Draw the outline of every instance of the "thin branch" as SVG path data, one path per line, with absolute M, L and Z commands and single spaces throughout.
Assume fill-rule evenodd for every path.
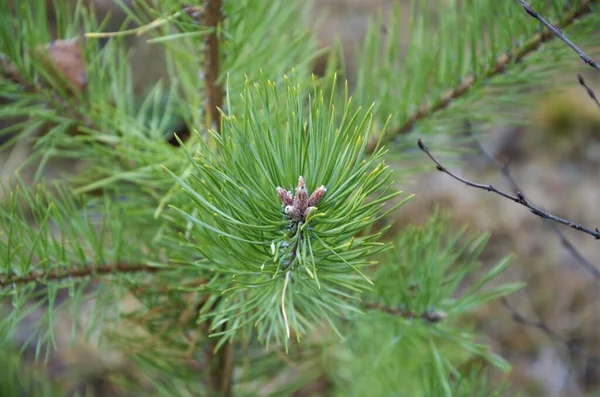
M 391 129 L 382 139 L 384 143 L 393 140 L 396 136 L 408 134 L 418 122 L 429 117 L 438 112 L 446 109 L 456 100 L 466 95 L 473 86 L 478 83 L 494 77 L 503 73 L 506 66 L 513 62 L 517 63 L 535 52 L 545 44 L 553 39 L 554 35 L 552 31 L 546 29 L 541 34 L 537 34 L 527 41 L 521 46 L 511 51 L 499 56 L 494 64 L 490 66 L 486 72 L 479 76 L 467 76 L 454 88 L 430 104 L 424 104 L 405 120 L 402 124 Z M 590 5 L 597 0 L 584 0 L 573 10 L 565 15 L 563 19 L 558 23 L 559 29 L 564 29 L 570 26 L 582 17 L 592 12 Z M 367 150 L 370 154 L 375 150 L 377 146 L 375 141 L 370 143 Z
M 0 288 L 18 284 L 38 283 L 44 281 L 53 281 L 68 279 L 74 279 L 92 276 L 115 274 L 134 273 L 139 273 L 143 272 L 150 273 L 156 273 L 167 268 L 152 267 L 147 265 L 141 264 L 130 265 L 126 264 L 117 264 L 114 265 L 91 267 L 80 269 L 53 270 L 49 272 L 38 272 L 30 273 L 26 275 L 17 277 L 0 278 Z
M 578 80 L 581 86 L 582 86 L 586 89 L 587 93 L 591 99 L 595 102 L 598 107 L 600 107 L 600 102 L 599 102 L 595 93 L 587 84 L 581 74 L 578 74 Z
M 520 4 L 529 15 L 537 20 L 545 26 L 555 36 L 561 40 L 571 48 L 575 52 L 579 55 L 584 62 L 592 67 L 598 71 L 600 71 L 600 65 L 593 60 L 563 34 L 561 30 L 549 22 L 540 15 L 524 0 L 519 0 Z
M 422 313 L 417 313 L 410 310 L 406 310 L 401 308 L 394 308 L 377 303 L 371 303 L 364 303 L 364 306 L 368 309 L 374 310 L 405 318 L 410 319 L 418 318 L 431 323 L 437 323 L 444 319 L 447 315 L 443 311 L 439 311 L 429 310 Z
M 575 246 L 569 241 L 561 230 L 553 223 L 549 223 L 553 230 L 557 235 L 561 243 L 570 254 L 583 266 L 597 278 L 600 278 L 600 270 L 579 252 Z M 494 159 L 484 150 L 479 141 L 475 139 L 475 142 L 478 147 L 478 151 L 486 157 L 487 161 L 497 167 L 501 172 L 507 181 L 510 183 L 515 194 L 521 194 L 527 201 L 531 203 L 529 199 L 528 200 L 512 176 L 507 166 L 500 164 Z M 466 128 L 470 129 L 470 125 Z
M 578 346 L 577 345 L 561 336 L 551 329 L 543 322 L 529 319 L 521 314 L 509 304 L 506 298 L 502 296 L 501 301 L 503 305 L 511 314 L 513 321 L 527 327 L 537 329 L 544 333 L 550 338 L 564 344 L 571 353 L 591 359 L 590 361 L 596 365 L 600 365 L 600 356 L 588 353 L 588 349 L 584 349 Z
M 431 160 L 436 164 L 438 170 L 447 174 L 453 178 L 468 186 L 494 193 L 523 206 L 529 209 L 534 214 L 542 218 L 550 220 L 554 222 L 562 224 L 571 228 L 590 235 L 599 241 L 600 237 L 600 230 L 597 228 L 592 229 L 554 215 L 535 206 L 531 203 L 519 192 L 513 195 L 497 189 L 490 184 L 481 184 L 472 182 L 457 175 L 447 169 L 432 155 L 427 147 L 423 143 L 421 139 L 418 139 L 418 145 L 421 150 L 426 153 Z
M 213 126 L 219 131 L 220 129 L 221 117 L 219 109 L 223 107 L 224 89 L 222 84 L 218 82 L 220 74 L 220 56 L 218 30 L 223 20 L 222 5 L 222 0 L 207 0 L 204 7 L 204 21 L 205 25 L 213 30 L 207 37 L 205 45 L 205 71 L 204 76 L 206 101 L 205 106 L 205 110 L 207 118 L 207 127 Z

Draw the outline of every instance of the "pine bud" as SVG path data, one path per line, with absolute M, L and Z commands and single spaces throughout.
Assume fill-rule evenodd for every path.
M 295 225 L 304 222 L 309 214 L 317 209 L 316 206 L 322 199 L 325 194 L 327 189 L 322 185 L 312 193 L 309 198 L 306 188 L 305 181 L 301 175 L 298 180 L 298 183 L 294 197 L 290 191 L 287 191 L 280 187 L 276 187 L 277 194 L 280 200 L 285 207 L 284 211 L 294 226 Z
M 297 188 L 296 187 L 296 192 L 293 205 L 299 212 L 303 214 L 308 206 L 308 193 L 307 193 L 304 180 L 302 176 L 300 176 Z
M 300 189 L 305 189 L 305 182 L 302 176 L 299 176 L 298 184 L 297 186 L 297 190 Z
M 277 187 L 276 190 L 277 190 L 277 194 L 283 205 L 288 206 L 294 205 L 293 204 L 293 200 L 291 192 L 287 191 L 281 187 Z
M 308 207 L 313 207 L 317 205 L 322 199 L 325 194 L 327 189 L 322 185 L 319 188 L 312 193 L 308 200 Z
M 438 311 L 427 311 L 423 316 L 424 319 L 432 323 L 437 323 L 447 317 L 446 313 L 440 310 L 436 310 Z
M 310 213 L 317 210 L 317 208 L 312 206 L 310 206 L 305 210 L 304 215 L 304 219 L 309 218 L 307 217 L 311 214 Z
M 285 211 L 288 216 L 292 219 L 297 221 L 301 219 L 302 212 L 298 210 L 296 206 L 286 206 Z

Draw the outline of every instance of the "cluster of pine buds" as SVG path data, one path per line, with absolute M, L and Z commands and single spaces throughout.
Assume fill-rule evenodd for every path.
M 285 208 L 283 209 L 292 222 L 299 223 L 304 222 L 307 216 L 322 199 L 327 189 L 322 185 L 313 192 L 309 197 L 306 189 L 305 182 L 302 176 L 300 175 L 294 198 L 292 197 L 292 193 L 280 187 L 276 188 L 278 196 Z

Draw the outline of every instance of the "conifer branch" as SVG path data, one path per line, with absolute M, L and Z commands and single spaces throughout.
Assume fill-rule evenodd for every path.
M 586 54 L 576 45 L 567 38 L 561 30 L 549 22 L 545 19 L 539 14 L 524 0 L 519 0 L 520 4 L 529 15 L 537 20 L 541 23 L 558 38 L 566 44 L 581 57 L 584 62 L 592 67 L 600 72 L 600 65 L 594 61 Z
M 436 165 L 438 171 L 444 172 L 453 178 L 468 186 L 494 193 L 523 206 L 529 209 L 534 214 L 540 217 L 569 227 L 592 236 L 597 240 L 600 240 L 600 230 L 597 228 L 592 229 L 584 226 L 559 217 L 554 215 L 535 206 L 525 198 L 521 192 L 518 192 L 514 195 L 507 193 L 496 188 L 490 184 L 483 184 L 475 183 L 461 177 L 445 168 L 430 152 L 420 139 L 418 139 L 418 146 Z
M 219 109 L 223 107 L 224 89 L 222 84 L 218 82 L 220 74 L 220 54 L 218 32 L 223 19 L 222 6 L 222 0 L 209 0 L 205 2 L 204 17 L 205 25 L 213 30 L 207 37 L 205 44 L 205 71 L 204 75 L 206 100 L 205 105 L 205 109 L 208 127 L 213 126 L 219 131 L 221 118 Z
M 391 129 L 382 139 L 384 143 L 393 140 L 396 136 L 408 134 L 418 122 L 432 116 L 436 113 L 446 109 L 456 100 L 467 94 L 474 85 L 480 82 L 494 77 L 501 74 L 505 71 L 505 67 L 512 62 L 518 62 L 533 54 L 546 43 L 550 41 L 554 38 L 554 34 L 551 30 L 547 29 L 540 34 L 537 34 L 524 43 L 523 45 L 498 57 L 495 63 L 489 67 L 487 71 L 480 76 L 466 76 L 455 88 L 451 89 L 431 104 L 424 104 L 404 121 L 403 124 Z M 590 5 L 597 0 L 585 0 L 580 3 L 578 7 L 567 13 L 556 25 L 560 29 L 564 29 L 575 23 L 578 19 L 587 15 L 592 12 Z M 368 152 L 371 153 L 377 148 L 377 141 L 371 141 L 368 147 Z
M 445 312 L 437 310 L 428 310 L 422 313 L 418 313 L 410 310 L 406 310 L 401 308 L 394 308 L 380 304 L 376 303 L 365 303 L 365 307 L 368 309 L 375 310 L 393 315 L 398 316 L 405 318 L 410 319 L 418 318 L 430 323 L 437 323 L 443 320 L 447 316 Z
M 222 0 L 207 0 L 204 5 L 203 15 L 205 26 L 214 29 L 206 38 L 204 52 L 205 70 L 204 74 L 205 92 L 205 115 L 207 128 L 214 128 L 220 133 L 221 119 L 220 110 L 223 104 L 224 92 L 223 85 L 218 82 L 220 74 L 220 53 L 218 31 L 223 20 L 222 5 Z M 233 343 L 227 343 L 217 352 L 215 352 L 218 341 L 213 339 L 205 349 L 205 357 L 210 368 L 208 380 L 209 389 L 225 397 L 232 396 L 233 354 Z M 209 330 L 207 325 L 205 329 L 207 335 Z M 228 327 L 225 323 L 222 328 Z
M 167 270 L 163 268 L 154 267 L 143 264 L 136 264 L 132 265 L 126 264 L 117 264 L 115 265 L 109 265 L 105 266 L 91 267 L 79 269 L 53 270 L 49 272 L 33 272 L 22 276 L 16 277 L 0 278 L 0 288 L 18 284 L 38 283 L 44 281 L 55 281 L 67 279 L 75 279 L 98 275 L 103 275 L 146 272 L 147 273 L 155 273 L 161 270 Z
M 593 274 L 596 278 L 600 279 L 600 270 L 579 252 L 575 246 L 569 241 L 561 230 L 553 223 L 549 223 L 559 239 L 564 248 L 584 267 Z M 495 160 L 484 150 L 479 141 L 475 140 L 479 152 L 484 155 L 484 156 L 488 162 L 498 168 L 504 177 L 510 184 L 515 194 L 521 194 L 524 198 L 525 196 L 521 189 L 512 176 L 507 166 L 500 164 Z M 582 81 L 581 75 L 579 80 Z M 467 128 L 471 128 L 469 124 Z M 530 203 L 529 199 L 527 199 Z

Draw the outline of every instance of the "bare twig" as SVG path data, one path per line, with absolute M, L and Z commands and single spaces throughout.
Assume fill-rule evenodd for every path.
M 0 278 L 0 288 L 18 284 L 39 283 L 39 282 L 55 280 L 74 279 L 97 275 L 121 274 L 128 273 L 139 273 L 143 272 L 150 273 L 155 273 L 167 268 L 152 267 L 147 265 L 141 264 L 130 265 L 126 264 L 118 264 L 114 265 L 102 266 L 79 269 L 54 270 L 47 272 L 35 272 L 23 276 L 15 277 Z
M 600 238 L 600 230 L 597 228 L 592 229 L 554 215 L 535 206 L 530 202 L 519 192 L 514 195 L 507 193 L 496 188 L 490 184 L 481 184 L 472 182 L 457 175 L 446 168 L 434 157 L 420 139 L 418 139 L 418 145 L 421 150 L 426 153 L 431 160 L 436 164 L 438 170 L 447 174 L 453 178 L 468 186 L 494 193 L 512 201 L 529 209 L 534 214 L 540 217 L 569 227 L 592 236 L 599 241 Z
M 555 36 L 561 40 L 575 52 L 579 55 L 584 62 L 592 67 L 600 72 L 600 65 L 593 60 L 586 54 L 576 45 L 567 38 L 561 30 L 545 19 L 540 15 L 524 0 L 519 0 L 520 4 L 529 15 L 537 20 L 545 26 Z
M 213 127 L 219 130 L 221 118 L 219 108 L 222 108 L 224 93 L 223 85 L 218 82 L 220 71 L 220 56 L 218 30 L 223 19 L 222 8 L 222 0 L 206 0 L 204 7 L 204 21 L 205 25 L 213 30 L 207 37 L 205 45 L 205 75 L 204 73 L 206 102 L 205 109 L 207 120 L 207 127 Z
M 368 309 L 379 311 L 409 319 L 417 318 L 432 323 L 437 323 L 444 319 L 447 315 L 443 311 L 429 310 L 422 313 L 417 313 L 410 310 L 406 310 L 401 308 L 394 308 L 377 303 L 365 303 L 364 306 Z
M 579 252 L 575 246 L 569 241 L 561 230 L 553 223 L 549 223 L 549 224 L 557 235 L 561 243 L 570 254 L 583 266 L 597 278 L 600 278 L 600 270 Z M 527 199 L 522 191 L 512 176 L 507 166 L 500 164 L 494 159 L 484 150 L 479 141 L 475 139 L 475 142 L 478 147 L 478 151 L 486 157 L 487 161 L 497 167 L 512 187 L 513 191 L 516 195 L 520 194 L 522 196 L 531 204 L 531 200 Z M 470 124 L 466 127 L 470 130 Z
M 580 84 L 581 85 L 585 88 L 590 98 L 596 103 L 599 108 L 600 106 L 600 102 L 599 102 L 595 93 L 587 84 L 581 74 L 578 74 L 578 80 Z
M 400 135 L 408 134 L 420 120 L 426 119 L 434 114 L 447 108 L 457 99 L 467 94 L 472 86 L 479 82 L 492 78 L 503 73 L 506 66 L 512 62 L 518 62 L 534 53 L 546 43 L 550 41 L 554 38 L 553 32 L 547 29 L 540 34 L 538 33 L 527 41 L 521 46 L 511 51 L 499 56 L 494 64 L 485 72 L 478 76 L 467 76 L 454 88 L 430 104 L 424 104 L 404 120 L 402 124 L 391 129 L 383 138 L 383 142 L 388 142 Z M 556 24 L 560 29 L 564 29 L 572 25 L 580 18 L 592 12 L 590 5 L 597 0 L 582 0 L 575 9 L 565 14 L 561 21 Z M 377 141 L 372 141 L 369 145 L 367 149 L 369 153 L 373 152 L 377 146 Z
M 511 306 L 506 298 L 502 296 L 501 301 L 504 306 L 511 314 L 512 318 L 515 322 L 527 327 L 534 328 L 539 330 L 548 336 L 548 337 L 565 345 L 570 353 L 589 358 L 591 358 L 590 362 L 594 363 L 596 365 L 600 365 L 600 356 L 590 354 L 587 350 L 580 347 L 572 342 L 561 336 L 550 328 L 544 322 L 528 319 Z

